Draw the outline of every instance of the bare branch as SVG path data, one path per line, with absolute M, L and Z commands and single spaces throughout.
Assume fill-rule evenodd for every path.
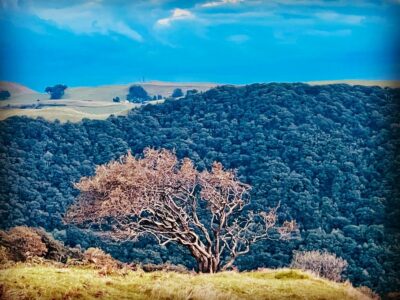
M 221 163 L 214 163 L 210 171 L 199 172 L 195 169 L 192 161 L 187 158 L 179 161 L 173 152 L 164 149 L 156 150 L 147 148 L 144 152 L 143 158 L 135 158 L 130 152 L 119 160 L 97 167 L 95 176 L 82 179 L 75 185 L 81 192 L 76 203 L 68 211 L 65 217 L 65 221 L 85 227 L 99 230 L 101 234 L 119 241 L 133 239 L 143 235 L 153 235 L 161 246 L 173 242 L 187 247 L 198 263 L 200 272 L 214 272 L 232 267 L 237 257 L 248 252 L 252 244 L 263 239 L 275 239 L 288 238 L 295 227 L 295 222 L 285 221 L 281 227 L 277 226 L 277 207 L 267 212 L 254 213 L 250 211 L 246 217 L 239 214 L 249 202 L 250 186 L 239 181 L 234 171 L 224 169 Z M 204 203 L 209 213 L 201 216 L 209 216 L 209 220 L 204 222 L 198 217 Z

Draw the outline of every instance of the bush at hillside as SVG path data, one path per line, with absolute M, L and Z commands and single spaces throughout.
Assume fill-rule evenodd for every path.
M 305 84 L 257 84 L 242 87 L 224 86 L 157 105 L 150 105 L 131 111 L 127 117 L 112 117 L 103 121 L 85 119 L 80 123 L 61 123 L 23 117 L 14 117 L 0 122 L 0 224 L 2 228 L 18 225 L 42 226 L 70 245 L 86 247 L 100 247 L 120 260 L 160 264 L 166 262 L 186 265 L 190 270 L 195 263 L 187 252 L 177 247 L 157 247 L 151 238 L 145 237 L 136 242 L 119 245 L 101 242 L 96 238 L 73 227 L 65 227 L 61 220 L 62 215 L 78 194 L 71 184 L 83 176 L 93 175 L 95 166 L 117 158 L 131 149 L 133 154 L 140 154 L 145 147 L 175 149 L 178 158 L 189 156 L 200 169 L 209 168 L 215 159 L 227 167 L 237 169 L 240 180 L 253 186 L 251 210 L 262 210 L 280 203 L 279 218 L 297 220 L 301 234 L 299 238 L 283 243 L 261 243 L 238 261 L 239 270 L 290 265 L 292 251 L 325 250 L 345 259 L 349 265 L 343 277 L 358 285 L 365 285 L 381 291 L 400 290 L 397 249 L 400 214 L 399 171 L 400 123 L 399 90 L 345 85 L 310 86 Z
M 303 251 L 301 252 L 296 252 L 293 257 L 291 265 L 292 268 L 306 270 L 310 271 L 320 276 L 333 281 L 341 281 L 341 274 L 344 272 L 348 265 L 346 261 L 341 258 L 327 252 L 315 251 Z
M 38 228 L 32 228 L 24 226 L 17 226 L 5 231 L 0 231 L 0 245 L 4 258 L 13 261 L 25 261 L 30 258 L 39 257 L 58 262 L 67 262 L 68 258 L 82 259 L 82 253 L 77 249 L 73 249 L 66 247 L 61 243 L 57 241 L 49 234 L 42 229 Z
M 31 257 L 39 257 L 44 256 L 47 251 L 47 247 L 46 246 L 41 239 L 40 235 L 39 235 L 34 231 L 27 227 L 23 226 L 19 226 L 11 229 L 8 232 L 0 231 L 0 244 L 5 247 L 8 254 L 11 260 L 18 261 L 25 261 Z

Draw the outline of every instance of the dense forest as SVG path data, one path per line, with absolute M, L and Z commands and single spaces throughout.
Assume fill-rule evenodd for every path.
M 209 168 L 213 161 L 220 161 L 225 167 L 237 169 L 240 179 L 252 186 L 252 210 L 263 210 L 280 203 L 279 219 L 296 219 L 301 233 L 297 238 L 283 242 L 261 242 L 253 246 L 252 251 L 238 260 L 237 265 L 241 270 L 289 265 L 294 250 L 325 249 L 347 260 L 349 264 L 346 275 L 355 285 L 366 285 L 381 292 L 400 289 L 399 227 L 400 213 L 398 204 L 400 200 L 399 185 L 394 184 L 400 181 L 400 90 L 376 87 L 352 86 L 343 84 L 319 86 L 271 83 L 250 85 L 241 87 L 222 86 L 203 93 L 190 94 L 179 100 L 168 100 L 158 105 L 147 105 L 131 111 L 127 117 L 111 117 L 104 121 L 86 119 L 79 123 L 61 123 L 23 117 L 12 117 L 0 123 L 0 157 L 1 161 L 0 188 L 0 228 L 6 228 L 17 225 L 41 226 L 69 245 L 82 247 L 99 246 L 121 260 L 159 263 L 168 262 L 194 267 L 194 262 L 190 255 L 177 246 L 158 247 L 150 237 L 123 244 L 108 243 L 74 227 L 63 224 L 62 215 L 78 194 L 72 185 L 83 176 L 93 175 L 95 166 L 118 158 L 130 149 L 135 154 L 141 153 L 145 147 L 175 149 L 178 158 L 191 157 L 199 169 Z

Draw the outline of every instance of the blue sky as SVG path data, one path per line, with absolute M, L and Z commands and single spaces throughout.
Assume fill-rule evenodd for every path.
M 89 0 L 0 0 L 0 55 L 1 59 L 0 80 L 19 82 L 37 90 L 42 90 L 48 85 L 62 83 L 73 86 L 125 83 L 142 80 L 193 81 L 228 83 L 244 83 L 278 81 L 299 81 L 345 79 L 400 79 L 398 75 L 400 1 L 286 0 L 205 0 L 201 1 L 147 0 Z

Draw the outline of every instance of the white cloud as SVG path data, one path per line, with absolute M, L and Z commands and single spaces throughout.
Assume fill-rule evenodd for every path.
M 251 38 L 247 35 L 242 34 L 238 34 L 236 35 L 232 35 L 227 38 L 227 40 L 232 42 L 240 44 L 245 42 L 249 40 Z
M 141 35 L 124 22 L 116 19 L 103 7 L 99 1 L 95 1 L 77 5 L 57 9 L 53 8 L 32 8 L 32 12 L 41 19 L 52 22 L 61 28 L 64 28 L 78 34 L 101 34 L 105 35 L 114 33 L 115 34 L 120 34 L 136 41 L 142 41 L 143 39 Z
M 203 7 L 216 7 L 229 4 L 235 4 L 245 1 L 243 0 L 220 0 L 222 1 L 217 1 L 207 2 L 201 5 Z
M 172 11 L 172 15 L 171 16 L 166 18 L 160 19 L 156 22 L 156 25 L 164 27 L 166 27 L 170 26 L 172 22 L 183 20 L 193 19 L 195 18 L 194 14 L 193 14 L 188 10 L 176 8 Z
M 367 18 L 364 16 L 354 15 L 340 14 L 335 12 L 329 11 L 325 12 L 320 12 L 315 14 L 316 17 L 324 21 L 335 22 L 351 24 L 359 24 L 365 20 Z
M 309 30 L 304 33 L 307 35 L 319 36 L 323 37 L 340 36 L 347 36 L 351 35 L 352 31 L 349 29 L 345 29 L 341 30 L 334 30 L 330 31 L 322 30 Z

